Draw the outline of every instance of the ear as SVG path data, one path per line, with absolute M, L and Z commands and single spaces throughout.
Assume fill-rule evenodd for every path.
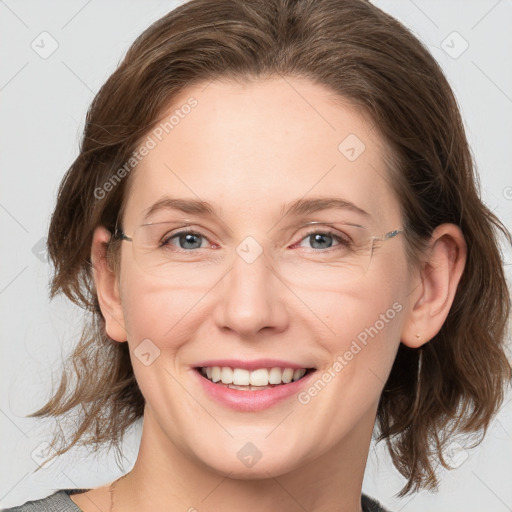
M 413 287 L 410 292 L 409 309 L 402 331 L 401 340 L 404 345 L 413 348 L 417 348 L 430 340 L 439 332 L 447 317 L 453 302 L 457 288 L 465 266 L 467 249 L 464 237 L 459 227 L 453 224 L 442 224 L 433 231 L 427 252 L 427 260 L 424 260 L 413 282 Z
M 114 271 L 109 267 L 107 259 L 107 249 L 111 234 L 106 228 L 99 226 L 94 232 L 91 250 L 91 259 L 93 267 L 93 276 L 98 299 L 103 316 L 105 320 L 106 331 L 109 337 L 114 340 L 119 342 L 123 342 L 127 340 L 127 336 L 122 308 L 121 304 L 118 279 Z

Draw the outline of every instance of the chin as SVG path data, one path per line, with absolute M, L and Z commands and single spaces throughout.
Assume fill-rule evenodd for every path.
M 264 461 L 263 458 L 252 466 L 248 467 L 238 461 L 214 466 L 209 466 L 211 470 L 223 476 L 229 476 L 230 479 L 239 480 L 263 480 L 284 475 L 297 467 L 291 464 L 289 460 L 270 460 Z
M 260 450 L 255 444 L 248 441 L 243 443 L 237 442 L 223 450 L 210 451 L 206 459 L 203 454 L 197 453 L 197 446 L 195 449 L 196 455 L 210 470 L 223 476 L 229 475 L 229 478 L 243 480 L 262 480 L 288 473 L 300 466 L 300 461 L 297 457 L 297 447 L 283 450 L 279 450 L 275 447 L 271 447 L 268 442 L 266 447 L 262 446 Z

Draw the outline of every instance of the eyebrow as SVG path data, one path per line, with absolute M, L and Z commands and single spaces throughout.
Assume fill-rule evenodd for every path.
M 216 214 L 214 208 L 208 203 L 200 200 L 165 197 L 159 200 L 146 210 L 144 217 L 145 220 L 158 211 L 166 209 L 171 209 L 178 210 L 184 213 L 208 216 L 215 216 Z
M 286 203 L 281 206 L 280 213 L 281 218 L 288 216 L 304 216 L 321 211 L 329 209 L 340 209 L 353 211 L 367 217 L 371 217 L 370 214 L 350 201 L 337 197 L 327 197 L 323 196 L 306 199 L 299 199 L 290 203 Z M 201 200 L 180 198 L 164 197 L 148 208 L 144 216 L 145 220 L 158 211 L 162 210 L 171 209 L 177 210 L 188 214 L 201 215 L 211 217 L 218 217 L 214 207 L 209 203 Z
M 284 205 L 281 208 L 281 215 L 284 216 L 303 216 L 320 211 L 331 209 L 344 209 L 353 211 L 366 217 L 370 217 L 370 214 L 350 201 L 337 197 L 313 197 L 315 198 L 304 199 L 300 199 Z

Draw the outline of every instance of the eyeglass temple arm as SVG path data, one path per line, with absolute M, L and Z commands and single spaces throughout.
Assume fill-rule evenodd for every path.
M 118 227 L 118 223 L 116 219 L 115 229 L 114 227 L 114 229 L 113 238 L 117 238 L 121 240 L 132 241 L 133 239 L 125 234 L 122 229 L 123 228 Z
M 396 236 L 400 233 L 404 231 L 403 227 L 402 229 L 399 229 L 391 231 L 383 235 L 382 240 L 386 240 L 392 238 Z

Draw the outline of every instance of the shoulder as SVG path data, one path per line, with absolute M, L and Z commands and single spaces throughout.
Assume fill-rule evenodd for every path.
M 58 491 L 51 495 L 45 498 L 33 501 L 29 501 L 19 506 L 7 509 L 3 509 L 0 512 L 81 512 L 81 509 L 70 499 L 69 494 L 87 491 L 84 489 L 78 489 L 72 490 L 68 489 L 64 489 Z M 388 512 L 375 500 L 363 494 L 361 501 L 364 512 Z
M 390 512 L 382 506 L 379 502 L 370 497 L 366 495 L 362 494 L 362 498 L 361 501 L 363 512 Z
M 19 506 L 1 510 L 0 512 L 81 512 L 81 509 L 70 499 L 69 495 L 72 494 L 86 491 L 86 489 L 62 489 L 47 497 L 37 500 L 27 502 Z

